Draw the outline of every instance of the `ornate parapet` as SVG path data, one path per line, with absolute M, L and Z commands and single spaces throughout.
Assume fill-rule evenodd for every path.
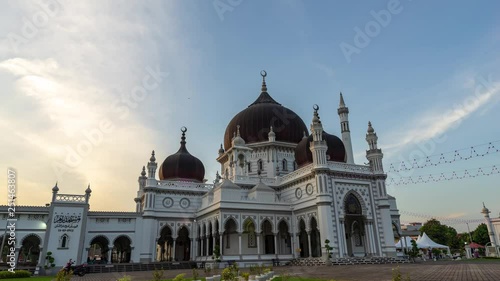
M 84 195 L 79 195 L 61 194 L 57 194 L 55 197 L 55 198 L 54 202 L 71 203 L 76 203 L 80 204 L 82 203 L 86 203 L 86 196 Z

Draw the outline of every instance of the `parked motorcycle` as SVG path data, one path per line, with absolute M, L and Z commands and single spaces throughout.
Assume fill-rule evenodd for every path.
M 72 271 L 74 275 L 83 276 L 87 273 L 89 273 L 89 267 L 84 262 L 84 264 L 73 266 L 75 265 L 67 266 L 63 269 L 67 272 Z M 74 264 L 74 262 L 72 263 Z

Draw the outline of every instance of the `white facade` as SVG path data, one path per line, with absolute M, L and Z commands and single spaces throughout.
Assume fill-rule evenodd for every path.
M 240 135 L 238 127 L 230 148 L 220 150 L 217 159 L 221 166 L 221 174 L 212 185 L 188 180 L 158 180 L 154 152 L 138 180 L 139 184 L 135 212 L 121 212 L 89 211 L 90 187 L 85 191 L 85 195 L 62 195 L 57 186 L 53 188 L 52 203 L 47 207 L 17 207 L 18 223 L 16 251 L 21 261 L 40 259 L 42 266 L 47 252 L 52 251 L 57 266 L 62 266 L 71 258 L 79 263 L 95 258 L 109 263 L 124 262 L 186 261 L 212 261 L 215 245 L 220 245 L 221 260 L 233 260 L 248 263 L 279 258 L 283 260 L 302 257 L 325 257 L 325 240 L 329 239 L 333 257 L 360 256 L 396 256 L 394 237 L 399 230 L 399 215 L 394 198 L 387 194 L 382 163 L 383 152 L 377 147 L 377 137 L 370 123 L 366 137 L 368 144 L 367 157 L 369 165 L 354 164 L 348 119 L 348 111 L 342 98 L 339 109 L 346 160 L 342 162 L 330 161 L 327 155 L 328 144 L 323 137 L 323 127 L 319 119 L 318 106 L 314 112 L 310 129 L 313 139 L 310 143 L 312 161 L 299 167 L 295 162 L 296 143 L 279 141 L 271 126 L 267 140 L 247 143 Z M 4 224 L 7 218 L 5 205 L 2 209 Z

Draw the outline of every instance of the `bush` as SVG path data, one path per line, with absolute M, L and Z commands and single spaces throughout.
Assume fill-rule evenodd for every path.
M 393 274 L 392 281 L 403 281 L 403 279 L 402 274 L 401 274 L 399 266 L 397 268 L 393 268 L 392 271 Z M 404 279 L 404 281 L 411 281 L 410 278 L 409 274 L 408 273 L 406 279 Z
M 230 281 L 234 280 L 236 276 L 235 275 L 232 269 L 233 268 L 227 267 L 229 268 L 225 268 L 222 272 L 222 280 L 229 281 Z
M 162 270 L 156 270 L 154 271 L 153 272 L 153 281 L 161 281 L 163 279 L 164 271 Z
M 68 271 L 61 269 L 57 274 L 55 280 L 58 281 L 67 281 L 71 280 L 72 276 L 73 276 L 73 272 L 72 270 Z
M 241 275 L 245 280 L 246 281 L 250 280 L 249 279 L 250 273 L 246 272 L 242 272 L 244 273 L 241 273 Z
M 198 280 L 199 278 L 199 274 L 196 268 L 193 268 L 192 270 L 193 280 Z
M 29 271 L 23 270 L 15 270 L 14 272 L 6 271 L 0 271 L 0 279 L 5 279 L 18 278 L 22 278 L 31 277 L 31 273 Z
M 125 275 L 124 276 L 118 279 L 117 281 L 129 281 L 133 280 L 131 278 L 131 276 Z
M 185 279 L 184 280 L 185 273 L 181 273 L 183 274 L 179 274 L 175 277 L 173 277 L 175 278 L 171 280 L 173 281 L 184 281 Z

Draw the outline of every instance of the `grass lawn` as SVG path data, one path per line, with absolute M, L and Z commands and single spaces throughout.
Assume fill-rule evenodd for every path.
M 54 278 L 54 276 L 41 276 L 39 277 L 34 277 L 20 278 L 16 278 L 0 279 L 1 280 L 20 281 L 30 281 L 34 280 L 39 281 L 52 281 Z
M 291 281 L 324 281 L 326 280 L 320 279 L 311 278 L 295 277 L 291 277 L 291 276 L 287 278 L 284 280 Z M 282 277 L 276 277 L 278 278 L 274 278 L 273 281 L 282 281 Z

